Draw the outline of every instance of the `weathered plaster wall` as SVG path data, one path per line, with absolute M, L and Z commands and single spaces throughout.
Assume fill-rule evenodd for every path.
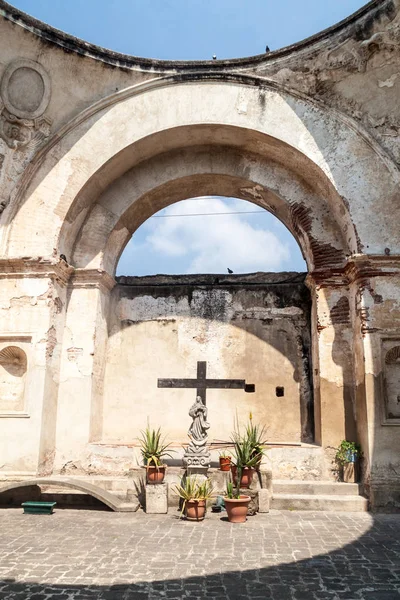
M 191 378 L 196 376 L 197 361 L 207 361 L 207 377 L 244 379 L 256 387 L 255 393 L 247 394 L 240 390 L 208 390 L 207 397 L 211 427 L 209 435 L 213 441 L 229 441 L 236 414 L 241 422 L 246 422 L 251 411 L 255 420 L 265 424 L 270 442 L 309 442 L 313 440 L 312 397 L 310 390 L 310 297 L 301 274 L 279 273 L 250 276 L 183 276 L 177 277 L 119 278 L 120 283 L 112 292 L 110 327 L 105 373 L 102 442 L 134 443 L 139 429 L 145 428 L 148 418 L 153 425 L 162 425 L 174 443 L 186 443 L 190 419 L 187 413 L 195 398 L 195 390 L 163 389 L 157 387 L 157 378 Z M 277 397 L 276 387 L 284 387 L 284 397 Z
M 2 410 L 15 413 L 0 419 L 1 472 L 68 472 L 71 459 L 78 457 L 86 472 L 126 470 L 133 459 L 132 448 L 101 443 L 115 434 L 128 440 L 131 430 L 112 416 L 116 410 L 129 422 L 128 388 L 118 406 L 112 406 L 112 393 L 106 389 L 120 366 L 129 377 L 131 354 L 122 350 L 129 342 L 152 348 L 147 335 L 153 335 L 159 356 L 171 342 L 174 348 L 165 376 L 180 375 L 179 353 L 197 349 L 217 354 L 218 376 L 238 376 L 229 369 L 245 369 L 240 355 L 245 348 L 246 371 L 251 361 L 259 365 L 253 379 L 270 394 L 260 374 L 267 358 L 276 374 L 278 355 L 289 370 L 293 348 L 279 346 L 267 352 L 260 318 L 243 319 L 247 309 L 236 293 L 223 294 L 223 318 L 211 320 L 203 315 L 201 300 L 174 299 L 161 316 L 141 297 L 121 298 L 112 278 L 121 250 L 135 229 L 159 208 L 190 195 L 224 193 L 253 201 L 276 214 L 296 237 L 307 261 L 313 305 L 311 318 L 316 440 L 330 457 L 343 437 L 359 439 L 364 451 L 363 477 L 375 507 L 399 508 L 400 432 L 397 414 L 400 240 L 399 166 L 400 0 L 374 0 L 343 23 L 297 45 L 264 55 L 237 60 L 184 63 L 123 56 L 82 42 L 35 21 L 0 0 L 0 172 L 1 296 L 0 369 L 4 390 L 15 384 L 14 398 L 5 392 Z M 109 314 L 128 320 L 146 306 L 143 322 L 122 328 Z M 231 342 L 237 358 L 215 349 L 216 338 Z M 25 381 L 11 378 L 10 369 L 23 369 L 26 355 Z M 141 385 L 148 385 L 145 362 L 134 351 L 131 359 L 142 360 Z M 232 322 L 231 300 L 240 306 L 241 317 Z M 299 435 L 284 424 L 274 436 Z M 269 342 L 279 339 L 274 315 Z M 194 342 L 187 341 L 194 322 Z M 285 460 L 289 478 L 292 463 Z M 59 255 L 65 254 L 70 266 Z
M 369 480 L 373 502 L 376 507 L 394 510 L 400 510 L 400 485 L 399 481 L 400 465 L 399 431 L 400 421 L 400 331 L 399 327 L 400 317 L 400 276 L 381 276 L 360 284 L 358 290 L 358 309 L 360 313 L 364 350 L 365 370 L 365 384 L 367 392 L 368 442 L 371 457 Z
M 15 379 L 9 382 L 9 392 L 18 389 L 19 401 L 12 401 L 6 396 L 2 395 L 0 402 L 0 426 L 1 454 L 0 463 L 2 472 L 10 474 L 43 473 L 52 469 L 55 446 L 55 429 L 59 373 L 60 343 L 62 338 L 65 300 L 65 282 L 66 270 L 60 269 L 56 274 L 50 265 L 44 265 L 42 272 L 36 272 L 36 277 L 26 277 L 26 269 L 30 270 L 30 265 L 20 264 L 20 271 L 11 276 L 0 273 L 1 282 L 0 291 L 0 349 L 15 348 L 26 355 L 25 383 L 22 389 Z M 3 369 L 1 381 L 7 383 L 7 371 Z

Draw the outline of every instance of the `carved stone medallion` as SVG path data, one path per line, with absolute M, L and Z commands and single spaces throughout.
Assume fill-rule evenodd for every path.
M 51 89 L 49 76 L 41 65 L 35 61 L 22 59 L 12 62 L 6 69 L 2 78 L 0 90 L 1 96 L 5 107 L 9 113 L 21 119 L 36 119 L 44 113 L 50 101 Z
M 1 80 L 0 91 L 1 98 L 4 107 L 0 115 L 0 136 L 11 149 L 18 149 L 30 145 L 34 149 L 49 135 L 51 122 L 48 118 L 42 116 L 50 102 L 51 89 L 49 76 L 40 64 L 31 60 L 22 59 L 12 62 L 6 69 Z

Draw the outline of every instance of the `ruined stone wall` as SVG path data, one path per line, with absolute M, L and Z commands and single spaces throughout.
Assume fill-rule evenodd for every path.
M 255 385 L 255 393 L 248 394 L 241 390 L 208 390 L 207 395 L 211 441 L 229 441 L 236 417 L 245 424 L 251 412 L 255 421 L 265 424 L 270 442 L 309 442 L 313 441 L 312 398 L 310 375 L 310 297 L 302 274 L 285 273 L 261 274 L 250 276 L 188 276 L 118 277 L 119 284 L 112 291 L 110 326 L 105 373 L 102 442 L 134 443 L 139 430 L 146 426 L 147 419 L 155 426 L 162 425 L 173 442 L 181 444 L 187 442 L 187 430 L 190 423 L 188 411 L 195 398 L 195 390 L 157 388 L 157 378 L 196 378 L 197 361 L 207 361 L 207 378 L 243 379 Z
M 119 367 L 128 383 L 132 360 L 141 360 L 130 346 L 153 348 L 148 334 L 156 338 L 156 352 L 161 356 L 172 345 L 174 351 L 160 376 L 181 375 L 180 351 L 216 352 L 216 376 L 235 377 L 255 364 L 254 380 L 282 417 L 273 389 L 280 385 L 280 367 L 284 366 L 292 396 L 300 399 L 300 422 L 304 427 L 306 399 L 296 358 L 302 353 L 296 335 L 297 316 L 254 316 L 239 292 L 215 286 L 215 319 L 204 313 L 208 287 L 190 296 L 187 282 L 175 293 L 127 294 L 138 287 L 121 284 L 113 292 L 115 267 L 125 243 L 143 221 L 169 203 L 202 194 L 226 194 L 250 200 L 274 213 L 297 238 L 307 262 L 313 307 L 311 318 L 316 441 L 330 457 L 343 437 L 360 440 L 364 451 L 363 480 L 376 508 L 399 509 L 400 436 L 398 405 L 400 228 L 399 171 L 400 0 L 374 0 L 339 25 L 293 46 L 264 55 L 226 61 L 183 62 L 151 60 L 121 55 L 77 40 L 32 19 L 0 0 L 0 273 L 2 278 L 0 336 L 1 401 L 0 412 L 1 468 L 4 473 L 67 471 L 69 462 L 77 459 L 85 470 L 129 468 L 133 455 L 101 441 L 131 436 L 128 399 L 138 391 L 126 387 L 118 406 L 112 405 Z M 308 437 L 303 427 L 291 428 L 283 417 L 280 427 L 270 430 L 276 439 Z M 150 356 L 141 363 L 140 385 L 150 385 L 147 373 Z M 262 292 L 250 293 L 255 307 L 264 310 Z M 268 359 L 272 366 L 270 384 L 260 376 Z M 281 346 L 280 323 L 285 323 L 285 335 L 296 343 Z M 221 352 L 215 345 L 221 338 L 237 353 Z M 281 310 L 278 291 L 271 299 L 270 311 Z M 159 390 L 164 402 L 178 392 Z M 240 402 L 226 399 L 227 411 Z M 166 315 L 157 313 L 159 301 Z

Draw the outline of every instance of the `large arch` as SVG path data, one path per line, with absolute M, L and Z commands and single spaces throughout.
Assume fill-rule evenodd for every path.
M 368 223 L 365 218 L 367 212 L 379 204 L 390 203 L 397 192 L 398 175 L 380 149 L 348 119 L 266 81 L 241 75 L 222 81 L 197 74 L 163 79 L 136 86 L 120 95 L 110 97 L 77 119 L 45 147 L 32 167 L 30 180 L 21 182 L 13 210 L 9 211 L 6 238 L 3 247 L 8 256 L 34 255 L 40 246 L 42 256 L 51 256 L 60 252 L 70 256 L 81 226 L 93 204 L 110 184 L 136 165 L 157 155 L 190 147 L 208 145 L 237 148 L 243 153 L 248 152 L 284 166 L 295 175 L 302 177 L 328 204 L 331 219 L 343 226 L 346 239 L 345 255 L 361 252 L 369 239 Z M 399 232 L 382 209 L 378 215 L 382 236 L 369 251 L 375 253 L 381 252 L 387 244 L 399 243 Z M 388 198 L 381 199 L 378 192 L 384 178 Z M 321 215 L 311 214 L 311 220 L 323 219 L 324 211 L 321 205 Z M 22 229 L 28 233 L 22 240 L 19 234 Z M 377 161 L 380 165 L 378 185 Z M 340 145 L 340 160 L 336 151 Z

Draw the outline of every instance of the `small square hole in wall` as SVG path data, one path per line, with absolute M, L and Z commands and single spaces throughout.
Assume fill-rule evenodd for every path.
M 279 397 L 283 397 L 284 395 L 284 387 L 280 386 L 277 386 L 276 389 L 276 396 Z

